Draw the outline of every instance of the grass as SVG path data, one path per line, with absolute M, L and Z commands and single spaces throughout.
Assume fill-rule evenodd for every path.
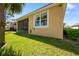
M 21 55 L 26 56 L 66 56 L 79 55 L 79 45 L 76 45 L 72 44 L 69 42 L 59 39 L 45 37 L 32 35 L 23 35 L 19 33 L 13 32 L 7 32 L 5 33 L 6 45 L 7 43 L 6 48 L 7 48 L 11 46 L 12 46 L 15 51 L 20 51 L 21 53 Z
M 12 46 L 8 48 L 4 47 L 0 48 L 0 56 L 21 56 L 21 55 L 20 51 L 17 51 L 12 48 Z

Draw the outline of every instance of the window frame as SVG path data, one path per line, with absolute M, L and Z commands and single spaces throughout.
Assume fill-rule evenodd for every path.
M 41 21 L 41 20 L 36 20 L 37 17 L 36 16 L 39 16 L 40 18 L 41 19 L 41 18 L 40 14 L 37 14 L 35 17 L 35 26 L 38 27 L 42 24 L 40 22 L 39 26 L 36 26 L 36 21 L 42 22 Z
M 34 23 L 34 28 L 48 28 L 49 24 L 49 10 L 45 11 L 44 11 L 38 14 L 35 14 L 34 17 L 34 22 L 33 25 Z M 40 15 L 40 25 L 41 23 L 41 14 L 45 13 L 46 11 L 47 15 L 47 25 L 45 26 L 41 25 L 39 26 L 35 26 L 36 18 L 37 15 Z

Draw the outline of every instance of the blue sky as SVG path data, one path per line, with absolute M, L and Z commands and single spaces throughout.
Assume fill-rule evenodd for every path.
M 76 4 L 68 4 L 67 7 L 66 11 L 65 16 L 64 22 L 69 25 L 72 25 L 76 23 L 79 23 L 79 4 L 75 3 Z
M 68 25 L 72 25 L 76 23 L 79 23 L 79 4 L 75 3 L 76 4 L 68 4 L 67 7 L 65 15 L 64 22 Z M 36 4 L 30 3 L 29 3 L 25 4 L 25 6 L 23 8 L 23 10 L 21 14 L 18 14 L 13 17 L 9 18 L 10 19 L 16 19 L 22 16 L 31 12 L 35 10 L 48 4 L 49 3 L 34 3 Z

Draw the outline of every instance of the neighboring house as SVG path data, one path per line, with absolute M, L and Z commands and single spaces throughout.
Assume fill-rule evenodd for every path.
M 72 28 L 72 26 L 65 23 L 64 24 L 64 29 L 67 28 Z
M 6 23 L 5 30 L 16 30 L 16 22 L 7 21 Z
M 79 23 L 72 25 L 72 28 L 75 29 L 79 29 Z
M 58 3 L 54 3 L 56 4 L 50 4 L 46 6 L 32 12 L 20 18 L 18 18 L 16 23 L 17 29 L 16 28 L 17 32 L 21 32 L 25 34 L 30 34 L 44 36 L 58 38 L 63 39 L 63 25 L 64 27 L 63 22 L 66 9 L 66 5 L 68 4 Z
M 10 26 L 11 25 L 7 24 L 6 23 L 5 30 L 10 30 Z

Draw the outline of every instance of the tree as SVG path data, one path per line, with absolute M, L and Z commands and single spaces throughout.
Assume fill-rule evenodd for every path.
M 25 5 L 22 3 L 9 3 L 1 4 L 0 2 L 0 47 L 2 47 L 5 43 L 5 25 L 6 15 L 10 16 L 8 15 L 13 16 L 15 14 L 17 14 L 21 13 L 22 9 L 22 7 Z

